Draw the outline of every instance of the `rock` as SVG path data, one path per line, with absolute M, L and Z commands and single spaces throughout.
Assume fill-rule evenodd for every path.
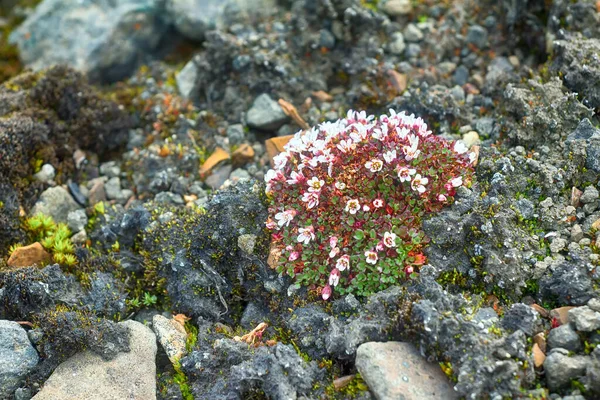
M 274 132 L 290 119 L 284 112 L 280 105 L 267 94 L 262 94 L 256 98 L 252 106 L 248 111 L 246 117 L 248 126 L 261 130 Z
M 245 180 L 249 180 L 252 178 L 248 171 L 242 168 L 238 168 L 231 172 L 229 176 L 229 180 L 234 183 L 237 182 Z
M 575 224 L 571 229 L 571 242 L 579 243 L 580 240 L 583 239 L 584 235 L 581 225 L 577 224 Z
M 114 359 L 107 361 L 98 355 L 89 351 L 84 351 L 73 356 L 58 366 L 44 385 L 42 389 L 33 399 L 38 400 L 115 400 L 128 399 L 151 400 L 156 399 L 156 369 L 155 360 L 157 349 L 155 335 L 150 329 L 138 322 L 128 320 L 118 324 L 126 327 L 130 334 L 130 351 L 118 353 Z
M 108 180 L 104 185 L 105 193 L 106 191 L 106 196 L 108 200 L 121 200 L 121 201 L 125 199 L 121 186 L 120 177 L 113 177 Z
M 233 166 L 241 166 L 245 164 L 254 160 L 255 152 L 253 148 L 248 144 L 243 144 L 233 152 L 231 157 Z
M 90 189 L 88 197 L 90 206 L 93 206 L 100 202 L 108 200 L 107 199 L 104 182 L 101 180 L 97 180 Z
M 409 23 L 406 27 L 403 33 L 404 33 L 404 39 L 408 42 L 418 42 L 422 40 L 424 36 L 422 32 L 415 24 Z
M 253 254 L 255 246 L 256 246 L 257 236 L 252 234 L 243 234 L 238 237 L 237 243 L 239 248 L 247 254 L 249 255 Z
M 532 352 L 534 360 L 534 364 L 536 368 L 541 368 L 546 358 L 546 356 L 537 343 L 533 343 L 535 344 L 532 347 Z
M 584 192 L 581 197 L 580 200 L 583 204 L 588 204 L 597 201 L 600 197 L 598 190 L 592 185 L 588 185 L 584 190 Z
M 227 136 L 231 145 L 236 145 L 240 144 L 244 142 L 245 138 L 244 128 L 242 124 L 234 124 L 229 126 L 228 127 L 226 133 Z
M 52 256 L 47 252 L 39 242 L 36 242 L 27 246 L 17 248 L 11 255 L 7 262 L 8 267 L 18 268 L 27 267 L 36 265 L 41 267 L 48 263 L 52 260 Z
M 466 39 L 467 43 L 475 45 L 478 49 L 482 49 L 486 47 L 488 39 L 488 34 L 487 30 L 483 27 L 479 25 L 473 25 L 469 27 L 467 32 Z
M 462 140 L 465 144 L 466 146 L 470 148 L 471 146 L 476 145 L 480 143 L 479 134 L 475 131 L 471 131 L 463 135 Z
M 578 355 L 571 357 L 568 356 L 568 351 L 564 349 L 553 349 L 547 356 L 543 365 L 546 375 L 546 382 L 550 390 L 557 391 L 570 386 L 572 380 L 582 377 L 585 373 L 589 362 L 587 357 Z
M 158 2 L 150 0 L 124 0 L 116 2 L 108 2 L 101 0 L 44 0 L 10 36 L 10 41 L 18 45 L 22 61 L 29 67 L 38 70 L 57 64 L 66 64 L 87 74 L 89 78 L 95 81 L 115 81 L 127 76 L 135 69 L 140 58 L 155 49 L 167 28 L 164 18 L 164 12 Z
M 17 323 L 12 321 L 0 320 L 0 398 L 5 399 L 12 399 L 13 392 L 17 389 L 23 378 L 37 365 L 39 358 L 38 353 L 32 345 L 25 330 Z
M 551 330 L 548 336 L 547 344 L 549 349 L 562 348 L 571 351 L 576 352 L 581 349 L 581 341 L 578 334 L 573 329 L 570 324 L 564 324 L 560 326 Z
M 553 238 L 550 244 L 550 249 L 552 253 L 557 253 L 563 250 L 567 246 L 567 242 L 565 239 L 558 237 L 554 237 L 556 238 Z
M 265 142 L 266 150 L 271 161 L 271 165 L 273 165 L 273 158 L 280 153 L 284 151 L 284 147 L 295 135 L 289 135 L 287 136 L 283 136 L 271 138 Z
M 59 186 L 45 190 L 31 210 L 31 215 L 35 215 L 39 213 L 50 216 L 58 223 L 67 223 L 69 212 L 79 209 L 79 205 L 74 200 L 67 190 Z
M 600 298 L 592 298 L 594 299 L 590 299 L 587 305 L 588 307 L 594 311 L 599 312 L 600 312 Z
M 397 16 L 410 14 L 413 9 L 411 0 L 388 0 L 383 4 L 382 8 L 385 13 L 391 16 Z
M 180 195 L 175 193 L 169 192 L 161 192 L 156 194 L 155 199 L 156 202 L 163 203 L 178 205 L 182 205 L 185 203 L 183 197 Z
M 232 170 L 232 165 L 222 165 L 217 167 L 208 178 L 206 178 L 205 182 L 211 189 L 216 190 L 222 187 L 225 182 L 231 174 Z
M 88 219 L 85 210 L 81 209 L 69 212 L 67 219 L 67 224 L 71 232 L 77 233 L 83 230 L 88 223 Z
M 45 183 L 49 183 L 50 182 L 54 179 L 55 175 L 55 169 L 52 165 L 48 164 L 44 164 L 41 169 L 40 171 L 33 175 L 34 179 L 41 182 Z
M 549 268 L 539 280 L 540 293 L 544 296 L 552 296 L 561 304 L 566 304 L 576 306 L 584 305 L 593 297 L 596 291 L 584 263 L 570 262 L 565 261 L 556 267 Z
M 505 314 L 501 322 L 502 326 L 506 329 L 511 331 L 520 330 L 529 336 L 532 336 L 543 330 L 542 323 L 538 312 L 528 305 L 522 303 L 512 304 L 510 309 Z
M 437 364 L 428 363 L 411 343 L 393 342 L 380 343 L 374 342 L 367 342 L 358 347 L 356 358 L 356 367 L 367 384 L 371 392 L 377 400 L 399 399 L 412 400 L 455 399 L 459 398 L 446 376 Z
M 197 97 L 199 88 L 197 84 L 198 74 L 198 68 L 193 58 L 176 74 L 176 80 L 178 91 L 183 98 L 189 99 L 193 99 Z
M 559 324 L 566 324 L 570 322 L 569 319 L 569 311 L 576 307 L 570 306 L 563 306 L 565 307 L 561 307 L 551 310 L 550 313 L 550 317 L 556 319 Z
M 202 40 L 207 31 L 216 29 L 225 30 L 233 23 L 251 17 L 255 18 L 261 16 L 269 15 L 275 8 L 275 0 L 168 0 L 166 4 L 167 12 L 176 29 L 182 34 L 192 40 Z
M 157 313 L 152 320 L 152 327 L 160 344 L 161 344 L 170 360 L 173 364 L 177 363 L 186 353 L 186 346 L 187 334 L 184 327 L 180 323 L 173 319 L 169 319 Z
M 575 327 L 578 331 L 587 332 L 591 332 L 596 330 L 600 328 L 600 313 L 593 310 L 587 306 L 570 309 L 568 313 L 569 315 L 569 320 Z
M 203 164 L 200 169 L 200 177 L 206 176 L 220 163 L 230 159 L 229 153 L 220 147 L 217 147 L 215 150 Z
M 390 52 L 395 55 L 401 55 L 403 54 L 406 47 L 403 34 L 400 32 L 396 32 L 394 33 L 393 33 L 390 39 L 388 46 Z
M 104 163 L 100 165 L 99 170 L 101 175 L 107 176 L 108 178 L 119 177 L 121 172 L 121 170 L 118 164 L 114 161 L 110 161 Z

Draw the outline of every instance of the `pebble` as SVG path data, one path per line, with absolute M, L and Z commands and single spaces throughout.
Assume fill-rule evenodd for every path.
M 473 25 L 469 27 L 467 32 L 466 39 L 467 43 L 474 44 L 477 48 L 482 49 L 487 45 L 488 38 L 488 34 L 487 30 L 483 27 L 479 25 Z
M 578 334 L 571 326 L 571 324 L 563 324 L 556 328 L 550 330 L 548 335 L 547 344 L 549 349 L 559 348 L 563 348 L 575 352 L 579 351 L 582 347 L 581 341 Z
M 87 196 L 82 192 L 81 187 L 81 186 L 74 182 L 69 182 L 67 186 L 69 191 L 69 192 L 73 198 L 80 206 L 85 207 L 87 203 Z M 87 188 L 84 188 L 88 194 Z
M 186 347 L 187 334 L 184 327 L 178 322 L 176 320 L 167 318 L 162 315 L 158 314 L 152 318 L 152 328 L 159 342 L 165 351 L 171 363 L 176 364 L 183 356 L 187 354 Z
M 248 144 L 244 143 L 234 151 L 231 156 L 233 166 L 240 166 L 250 162 L 254 160 L 255 152 L 253 148 Z
M 238 145 L 244 142 L 245 139 L 244 128 L 242 124 L 235 124 L 228 126 L 228 127 L 226 131 L 227 138 L 229 139 L 229 143 L 232 145 Z
M 406 48 L 406 43 L 405 43 L 403 34 L 400 32 L 396 32 L 391 35 L 391 37 L 388 46 L 390 52 L 395 55 L 402 55 Z
M 600 328 L 600 313 L 593 310 L 587 306 L 580 307 L 574 308 L 569 311 L 569 321 L 574 324 L 578 331 L 587 332 L 591 332 L 596 330 Z
M 555 237 L 550 244 L 550 249 L 552 253 L 557 253 L 563 250 L 567 245 L 567 241 L 564 239 L 559 237 Z
M 391 16 L 397 16 L 406 15 L 411 13 L 413 9 L 412 2 L 411 0 L 388 0 L 383 4 L 382 8 L 385 13 Z
M 593 203 L 591 202 L 596 202 L 600 197 L 598 190 L 593 186 L 591 185 L 585 188 L 583 193 L 580 198 L 581 203 L 586 204 Z
M 476 145 L 480 143 L 479 134 L 475 131 L 471 131 L 463 135 L 462 140 L 465 144 L 466 146 L 470 148 L 471 146 Z
M 575 224 L 571 229 L 571 241 L 574 242 L 579 243 L 579 241 L 583 239 L 584 235 L 581 225 L 577 224 Z
M 115 161 L 110 161 L 105 163 L 101 164 L 99 168 L 100 174 L 104 175 L 110 178 L 116 177 L 120 177 L 121 170 L 120 168 Z
M 256 98 L 252 106 L 248 111 L 246 117 L 247 123 L 249 127 L 261 130 L 274 132 L 286 122 L 290 119 L 284 112 L 280 105 L 267 94 L 262 94 Z
M 74 200 L 67 190 L 60 186 L 57 186 L 46 190 L 43 192 L 31 211 L 31 215 L 35 215 L 39 213 L 50 216 L 58 223 L 66 223 L 69 212 L 76 210 L 80 207 Z
M 424 36 L 421 30 L 414 24 L 410 23 L 406 27 L 404 31 L 404 39 L 408 42 L 418 42 L 422 40 Z
M 38 241 L 30 245 L 19 247 L 11 254 L 7 262 L 8 267 L 18 268 L 27 267 L 36 265 L 41 267 L 51 261 L 52 257 L 43 247 Z
M 50 183 L 55 177 L 55 169 L 52 165 L 48 164 L 43 164 L 40 170 L 40 171 L 33 175 L 34 179 L 40 182 L 46 183 Z
M 38 353 L 32 345 L 25 330 L 16 322 L 4 320 L 0 320 L 0 399 L 12 399 L 15 390 L 30 371 L 37 365 L 39 358 Z
M 569 357 L 569 352 L 565 349 L 553 349 L 547 356 L 543 365 L 546 375 L 546 381 L 550 390 L 557 391 L 570 386 L 572 380 L 580 377 L 584 375 L 588 364 L 588 358 L 584 356 L 577 356 Z

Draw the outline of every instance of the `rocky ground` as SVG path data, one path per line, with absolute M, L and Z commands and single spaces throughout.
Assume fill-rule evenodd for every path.
M 198 0 L 192 1 L 0 0 L 0 399 L 454 399 L 597 399 L 600 395 L 600 4 L 595 0 L 460 0 Z M 391 109 L 421 116 L 436 134 L 480 149 L 473 185 L 459 189 L 455 203 L 424 221 L 423 228 L 430 241 L 418 277 L 365 298 L 346 295 L 323 301 L 312 289 L 299 286 L 270 267 L 264 177 L 281 138 L 321 122 L 341 119 L 350 108 L 379 115 Z

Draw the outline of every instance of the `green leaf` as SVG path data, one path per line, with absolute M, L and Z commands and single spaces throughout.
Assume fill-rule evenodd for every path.
M 354 235 L 354 238 L 359 241 L 364 239 L 364 231 L 360 230 L 357 230 Z

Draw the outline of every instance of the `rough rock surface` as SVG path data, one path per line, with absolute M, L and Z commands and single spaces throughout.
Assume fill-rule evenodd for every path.
M 30 342 L 26 331 L 18 324 L 12 321 L 0 320 L 0 399 L 10 398 L 15 389 L 18 387 L 22 379 L 37 365 L 39 356 L 37 352 Z

